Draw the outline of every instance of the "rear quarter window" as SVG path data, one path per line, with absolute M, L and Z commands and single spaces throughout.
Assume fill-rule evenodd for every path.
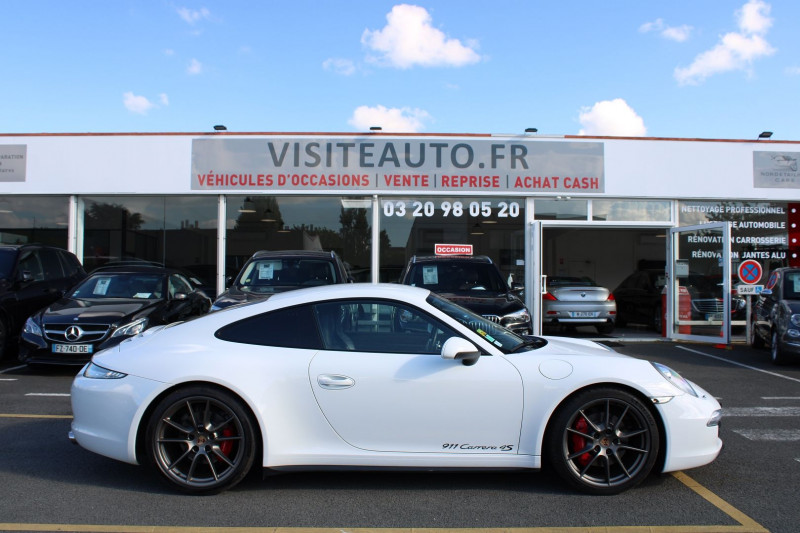
M 219 339 L 230 342 L 255 345 L 307 349 L 321 349 L 322 345 L 315 319 L 310 306 L 301 306 L 278 310 L 247 318 L 228 325 L 217 331 L 215 335 Z

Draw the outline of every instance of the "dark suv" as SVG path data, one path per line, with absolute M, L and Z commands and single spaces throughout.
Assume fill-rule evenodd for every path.
M 765 287 L 754 304 L 751 319 L 750 341 L 753 347 L 759 348 L 765 345 L 770 346 L 772 363 L 781 365 L 800 358 L 800 268 L 791 268 L 786 267 L 773 270 Z
M 75 255 L 60 248 L 35 244 L 23 245 L 0 245 L 0 359 L 5 358 L 12 350 L 27 318 L 40 309 L 56 301 L 74 285 L 86 277 L 86 272 Z
M 218 296 L 210 310 L 215 311 L 237 304 L 257 300 L 263 300 L 275 293 L 307 287 L 352 282 L 344 264 L 335 252 L 326 251 L 297 250 L 299 251 L 260 251 L 255 253 L 244 265 L 236 278 L 226 291 Z
M 401 283 L 428 289 L 519 334 L 532 334 L 532 326 L 530 313 L 519 296 L 522 287 L 509 287 L 495 264 L 486 256 L 413 256 L 401 276 Z

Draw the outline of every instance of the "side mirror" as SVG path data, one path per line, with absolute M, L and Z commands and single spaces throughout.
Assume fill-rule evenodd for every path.
M 19 277 L 19 281 L 23 283 L 28 283 L 34 281 L 34 277 L 32 273 L 31 272 L 27 270 L 23 270 L 20 275 Z
M 446 340 L 442 348 L 441 355 L 443 359 L 460 360 L 466 366 L 470 366 L 476 363 L 480 357 L 480 352 L 477 347 L 467 340 L 460 337 L 452 337 Z
M 186 300 L 187 298 L 187 294 L 182 292 L 177 292 L 179 293 L 175 293 L 173 297 L 174 300 Z
M 767 288 L 763 289 L 762 290 L 759 294 L 765 296 L 773 295 L 772 294 L 772 290 L 770 289 L 765 289 Z

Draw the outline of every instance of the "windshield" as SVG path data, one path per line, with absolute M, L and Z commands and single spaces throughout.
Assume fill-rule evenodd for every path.
M 342 282 L 332 261 L 321 259 L 291 258 L 266 258 L 253 260 L 245 266 L 238 280 L 237 286 L 242 292 L 263 293 L 272 293 L 290 290 L 298 288 L 333 284 Z
M 531 341 L 521 337 L 497 323 L 491 321 L 431 292 L 427 299 L 428 303 L 446 314 L 483 338 L 505 353 L 510 353 L 517 350 L 523 346 L 531 344 Z
M 493 264 L 461 261 L 443 262 L 417 263 L 413 265 L 409 275 L 410 284 L 440 293 L 449 293 L 468 292 L 473 294 L 481 291 L 485 292 L 502 293 L 508 292 L 508 287 Z
M 0 279 L 11 279 L 17 254 L 17 249 L 0 249 Z
M 72 298 L 89 299 L 109 299 L 113 298 L 134 299 L 160 299 L 164 293 L 164 276 L 160 274 L 130 273 L 98 273 L 88 278 L 75 288 L 72 294 Z
M 791 299 L 793 300 L 800 299 L 800 271 L 790 271 L 785 274 L 784 287 L 784 294 L 781 296 L 785 299 Z

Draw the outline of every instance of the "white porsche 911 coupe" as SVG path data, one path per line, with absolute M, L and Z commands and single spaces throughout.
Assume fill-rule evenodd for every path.
M 152 328 L 94 356 L 73 381 L 71 439 L 90 451 L 133 464 L 150 463 L 172 486 L 189 493 L 219 492 L 238 484 L 257 464 L 266 469 L 364 468 L 443 469 L 537 469 L 548 465 L 571 486 L 592 494 L 615 494 L 641 483 L 652 471 L 668 472 L 703 465 L 715 460 L 723 445 L 719 437 L 720 405 L 710 394 L 661 364 L 630 358 L 592 342 L 550 337 L 521 337 L 424 289 L 399 285 L 345 284 L 279 293 L 264 301 L 231 308 L 186 322 Z

